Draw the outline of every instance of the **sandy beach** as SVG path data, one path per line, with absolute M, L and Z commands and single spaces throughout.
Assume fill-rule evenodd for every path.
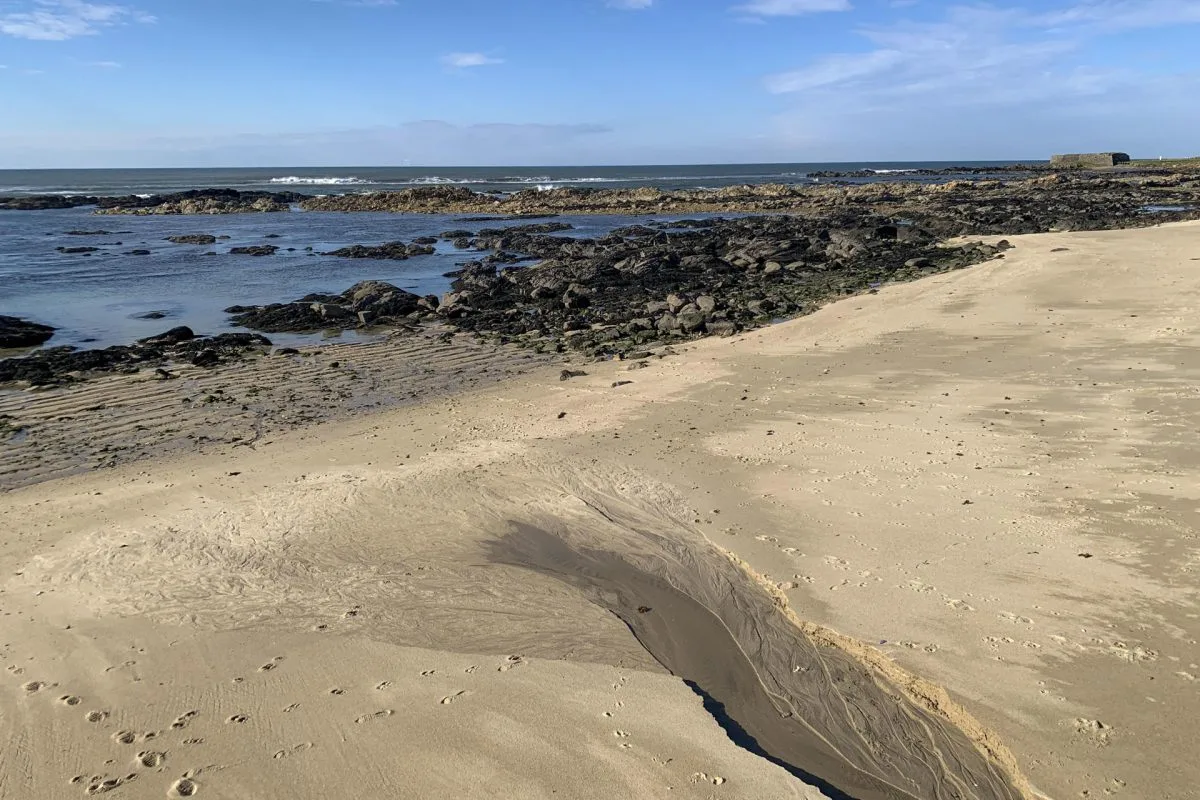
M 587 364 L 575 379 L 516 354 L 446 349 L 427 368 L 456 376 L 453 393 L 413 386 L 410 406 L 370 412 L 353 404 L 325 424 L 261 431 L 240 403 L 211 402 L 191 423 L 172 413 L 183 385 L 119 379 L 3 398 L 2 411 L 31 432 L 5 447 L 0 542 L 0 798 L 222 798 L 425 797 L 946 798 L 1199 797 L 1200 766 L 1189 756 L 1200 733 L 1200 607 L 1196 585 L 1200 471 L 1193 440 L 1200 425 L 1200 223 L 1132 230 L 1014 236 L 1004 258 L 833 303 L 811 315 L 730 338 L 693 341 L 645 359 Z M 277 359 L 264 383 L 283 415 L 290 383 L 328 375 L 312 403 L 361 389 L 324 359 Z M 124 459 L 94 447 L 72 462 L 68 431 L 93 431 L 106 414 L 119 435 L 140 425 L 173 431 Z M 218 432 L 196 453 L 170 444 L 210 425 Z M 248 364 L 235 386 L 256 386 Z

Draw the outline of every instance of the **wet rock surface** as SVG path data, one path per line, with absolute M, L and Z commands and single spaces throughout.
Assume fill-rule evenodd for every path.
M 391 242 L 376 246 L 353 245 L 323 254 L 330 256 L 346 258 L 365 258 L 387 260 L 404 260 L 416 256 L 433 254 L 436 250 L 432 246 L 436 239 L 431 242 L 424 236 L 424 240 L 407 243 L 400 241 Z
M 339 295 L 312 294 L 294 302 L 271 304 L 263 306 L 235 306 L 227 309 L 236 325 L 265 332 L 306 332 L 386 326 L 410 326 L 423 320 L 433 318 L 438 302 L 436 297 L 421 297 L 382 281 L 363 281 Z
M 92 350 L 81 350 L 68 346 L 46 348 L 24 357 L 0 360 L 0 384 L 21 383 L 38 386 L 72 383 L 94 375 L 109 373 L 135 374 L 145 368 L 182 364 L 211 366 L 265 352 L 272 344 L 262 335 L 247 333 L 229 333 L 211 337 L 198 337 L 187 327 L 179 327 L 132 344 Z
M 0 348 L 16 348 L 31 347 L 41 345 L 53 336 L 55 328 L 21 319 L 16 317 L 0 315 Z
M 466 264 L 439 305 L 438 314 L 460 328 L 541 349 L 577 351 L 592 357 L 625 357 L 654 345 L 710 334 L 728 335 L 778 319 L 811 312 L 833 298 L 869 289 L 874 285 L 965 267 L 996 256 L 1002 248 L 983 245 L 943 248 L 929 230 L 876 216 L 851 215 L 842 219 L 817 219 L 787 216 L 711 220 L 695 227 L 657 224 L 619 231 L 598 239 L 575 239 L 535 234 L 480 236 L 471 241 L 476 249 L 527 254 L 543 260 L 530 267 L 509 267 L 491 257 Z
M 210 234 L 188 234 L 184 235 L 175 235 L 166 237 L 166 241 L 178 244 L 203 245 L 211 245 L 217 242 L 218 237 Z
M 485 256 L 462 265 L 444 297 L 419 297 L 382 282 L 362 282 L 340 295 L 311 295 L 291 303 L 227 309 L 236 325 L 267 332 L 301 332 L 389 325 L 411 326 L 436 319 L 486 338 L 517 343 L 540 352 L 577 352 L 592 358 L 626 357 L 652 346 L 710 334 L 726 336 L 782 318 L 810 312 L 829 300 L 880 284 L 963 267 L 997 256 L 1004 248 L 982 244 L 945 248 L 929 230 L 875 215 L 847 213 L 835 218 L 768 216 L 659 223 L 623 228 L 601 238 L 574 238 L 543 233 L 540 226 L 482 230 L 464 243 Z
M 237 255 L 246 255 L 259 257 L 273 255 L 281 248 L 273 245 L 257 245 L 255 246 L 250 246 L 234 247 L 229 250 L 230 254 Z

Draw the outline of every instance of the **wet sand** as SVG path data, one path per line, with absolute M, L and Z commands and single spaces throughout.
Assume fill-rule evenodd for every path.
M 754 662 L 719 614 L 672 582 L 686 582 L 690 573 L 665 569 L 661 577 L 634 567 L 615 553 L 586 549 L 574 550 L 558 536 L 521 524 L 497 544 L 495 559 L 548 573 L 579 588 L 597 604 L 618 616 L 656 660 L 705 699 L 705 706 L 736 744 L 777 764 L 833 800 L 898 800 L 947 797 L 1014 798 L 1021 794 L 965 741 L 960 733 L 875 682 L 869 672 L 834 648 L 820 648 L 799 629 L 791 628 L 768 641 L 772 649 L 787 651 L 800 693 L 775 684 L 770 691 L 757 671 L 769 665 Z M 743 612 L 729 623 L 736 628 L 773 614 L 771 598 L 747 578 L 728 568 L 719 554 L 698 549 L 700 557 L 709 556 L 713 569 L 729 574 L 729 593 Z M 858 712 L 831 716 L 829 704 L 812 699 L 837 692 L 852 697 Z M 867 753 L 864 740 L 869 738 L 873 753 Z M 953 752 L 955 760 L 938 756 Z
M 589 375 L 560 383 L 557 367 L 412 406 L 262 437 L 253 448 L 224 445 L 29 485 L 0 497 L 9 531 L 0 542 L 0 732 L 18 744 L 0 754 L 0 795 L 64 798 L 84 795 L 91 779 L 121 780 L 116 797 L 161 797 L 179 781 L 197 781 L 203 797 L 318 796 L 355 787 L 366 796 L 550 796 L 819 797 L 821 786 L 855 796 L 857 772 L 914 796 L 1012 797 L 1193 797 L 1200 769 L 1188 759 L 1200 710 L 1200 602 L 1195 591 L 1200 465 L 1186 436 L 1200 426 L 1200 332 L 1195 327 L 1200 227 L 1184 224 L 1146 230 L 1016 237 L 1006 259 L 835 303 L 811 316 L 728 340 L 704 340 L 663 359 L 588 365 Z M 149 732 L 166 762 L 138 766 Z M 533 529 L 541 546 L 512 551 L 514 532 Z M 769 701 L 745 686 L 752 668 Z

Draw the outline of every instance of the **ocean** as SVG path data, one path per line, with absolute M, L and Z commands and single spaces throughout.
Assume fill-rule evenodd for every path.
M 168 193 L 201 188 L 232 188 L 240 190 L 291 191 L 315 194 L 393 190 L 432 185 L 464 185 L 480 191 L 509 192 L 538 187 L 593 186 L 608 188 L 660 187 L 665 189 L 708 188 L 745 184 L 811 182 L 811 172 L 870 170 L 893 181 L 914 170 L 962 167 L 982 169 L 1043 162 L 981 161 L 977 162 L 878 162 L 724 165 L 568 167 L 457 167 L 449 168 L 391 167 L 270 168 L 238 169 L 103 169 L 81 170 L 0 170 L 0 196 L 45 194 L 119 195 Z
M 0 313 L 48 324 L 60 329 L 46 346 L 100 347 L 128 343 L 183 324 L 204 335 L 232 331 L 223 309 L 229 306 L 287 301 L 315 292 L 338 293 L 362 279 L 382 279 L 419 294 L 442 294 L 452 280 L 444 275 L 479 254 L 439 242 L 437 253 L 400 262 L 334 258 L 319 254 L 351 244 L 373 244 L 433 235 L 452 228 L 479 229 L 480 222 L 465 225 L 452 216 L 300 212 L 288 214 L 154 217 L 94 216 L 90 208 L 0 212 Z M 160 194 L 200 188 L 228 187 L 243 190 L 288 190 L 316 194 L 391 190 L 430 185 L 465 185 L 477 190 L 506 192 L 560 186 L 693 188 L 758 183 L 812 182 L 810 173 L 823 170 L 875 170 L 874 176 L 855 180 L 933 179 L 907 171 L 946 168 L 950 163 L 903 163 L 501 168 L 354 168 L 99 170 L 0 170 L 0 196 L 60 193 L 94 195 Z M 576 227 L 568 235 L 597 236 L 645 217 L 561 217 Z M 167 236 L 201 232 L 229 238 L 212 247 L 179 245 L 165 241 Z M 229 255 L 229 247 L 267 243 L 281 247 L 276 255 L 261 258 Z M 274 335 L 275 343 L 293 345 L 323 341 L 321 336 Z M 1016 162 L 979 162 L 953 165 L 978 169 L 1011 165 Z M 93 253 L 62 253 L 57 248 L 97 247 Z M 351 331 L 340 336 L 341 341 L 359 338 Z M 149 255 L 129 255 L 130 250 L 149 250 Z

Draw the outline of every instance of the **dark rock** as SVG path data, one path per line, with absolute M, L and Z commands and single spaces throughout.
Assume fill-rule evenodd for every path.
M 57 251 L 64 254 L 89 254 L 99 251 L 100 248 L 91 246 L 69 247 L 61 246 L 56 248 Z
M 307 332 L 333 328 L 346 329 L 371 325 L 407 324 L 410 314 L 431 311 L 429 300 L 381 281 L 363 281 L 339 295 L 310 295 L 296 302 L 255 307 L 235 306 L 226 309 L 226 313 L 232 314 L 234 323 L 243 327 L 269 332 Z
M 92 196 L 73 195 L 69 196 L 49 195 L 39 195 L 35 196 L 9 197 L 0 197 L 0 210 L 43 210 L 66 209 L 97 204 L 99 198 Z
M 211 245 L 217 243 L 217 237 L 209 234 L 188 234 L 184 235 L 177 235 L 166 237 L 166 240 L 178 244 L 203 245 Z
M 151 251 L 146 249 L 136 249 L 127 252 L 126 255 L 137 256 L 144 256 L 151 255 Z
M 272 255 L 276 253 L 279 248 L 273 245 L 260 245 L 254 246 L 237 247 L 231 248 L 230 253 L 237 255 L 247 255 L 259 257 Z
M 157 335 L 139 340 L 138 344 L 151 345 L 172 345 L 191 340 L 196 338 L 195 333 L 188 326 L 179 326 Z
M 41 345 L 52 337 L 56 329 L 52 327 L 27 321 L 16 317 L 0 315 L 0 348 L 6 349 L 32 347 Z
M 132 318 L 142 320 L 156 320 L 163 319 L 169 316 L 169 312 L 159 311 L 152 311 L 133 315 Z
M 218 365 L 221 361 L 220 356 L 216 350 L 210 349 L 203 349 L 193 357 L 191 362 L 194 366 L 203 367 L 212 367 Z
M 581 370 L 577 370 L 563 369 L 560 374 L 560 381 L 566 381 L 574 378 L 587 376 L 588 372 Z
M 408 244 L 400 241 L 395 241 L 376 246 L 354 245 L 322 254 L 324 255 L 345 258 L 365 258 L 387 260 L 407 260 L 411 255 Z
M 184 328 L 131 345 L 123 345 L 93 350 L 81 350 L 68 346 L 46 348 L 24 357 L 0 360 L 0 384 L 21 382 L 36 385 L 63 384 L 85 379 L 92 374 L 136 372 L 143 364 L 161 369 L 175 360 L 210 362 L 214 353 L 219 360 L 235 360 L 270 347 L 270 341 L 256 334 L 232 333 L 209 338 L 187 338 Z

